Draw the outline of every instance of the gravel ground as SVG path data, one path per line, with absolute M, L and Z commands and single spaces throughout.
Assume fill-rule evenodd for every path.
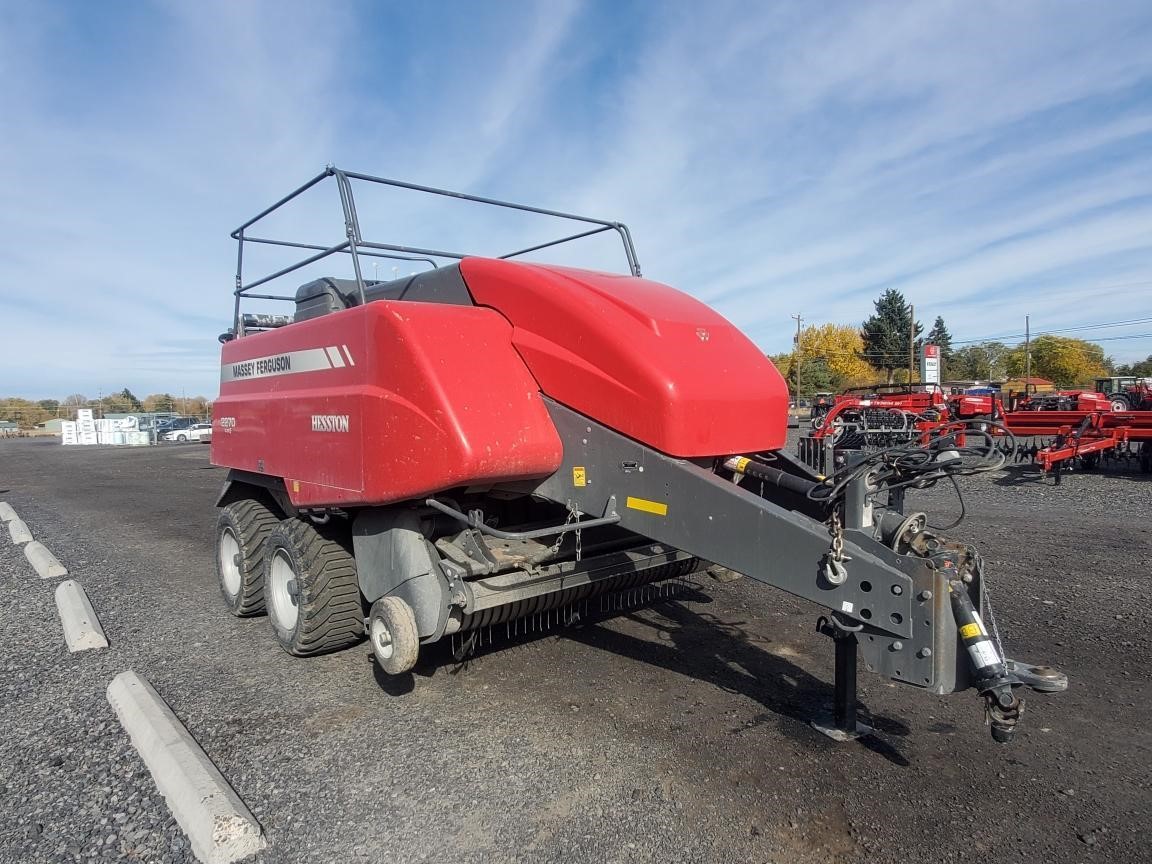
M 697 592 L 610 620 L 518 642 L 459 665 L 437 651 L 402 685 L 376 677 L 366 646 L 309 661 L 289 658 L 273 642 L 266 619 L 233 620 L 217 598 L 212 563 L 213 500 L 223 474 L 208 464 L 208 447 L 64 448 L 50 441 L 0 441 L 0 493 L 86 587 L 112 645 L 106 652 L 66 653 L 51 593 L 4 535 L 0 544 L 0 861 L 191 860 L 186 843 L 104 698 L 108 680 L 130 667 L 150 679 L 251 808 L 271 841 L 257 861 L 465 861 L 666 862 L 1141 861 L 1152 861 L 1152 732 L 1149 728 L 1150 593 L 1152 481 L 1137 475 L 1069 475 L 1058 490 L 1023 467 L 972 480 L 965 485 L 969 517 L 953 534 L 978 544 L 986 556 L 998 616 L 1011 654 L 1065 668 L 1073 682 L 1068 694 L 1030 697 L 1022 731 L 1009 748 L 992 743 L 973 693 L 939 699 L 861 672 L 861 695 L 881 732 L 869 740 L 837 746 L 805 723 L 830 697 L 831 645 L 813 632 L 815 608 L 746 580 L 720 584 L 705 579 Z M 956 511 L 951 493 L 934 490 L 911 498 L 946 523 Z

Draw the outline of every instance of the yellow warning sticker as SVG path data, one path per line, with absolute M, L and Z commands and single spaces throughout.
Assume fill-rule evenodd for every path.
M 293 492 L 300 492 L 300 485 L 298 480 L 293 480 L 292 483 L 293 488 Z
M 630 496 L 626 498 L 626 507 L 660 516 L 666 516 L 668 511 L 668 504 Z
M 587 484 L 586 471 L 585 467 L 579 466 L 572 469 L 573 483 L 575 487 L 585 487 Z
M 979 625 L 975 623 L 970 623 L 962 626 L 958 631 L 963 639 L 969 639 L 984 635 Z

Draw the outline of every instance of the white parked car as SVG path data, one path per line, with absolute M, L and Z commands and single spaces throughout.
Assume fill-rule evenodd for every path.
M 211 437 L 212 423 L 197 423 L 185 429 L 174 430 L 163 435 L 163 439 L 167 441 L 176 441 L 180 442 L 195 441 L 199 441 L 204 437 Z

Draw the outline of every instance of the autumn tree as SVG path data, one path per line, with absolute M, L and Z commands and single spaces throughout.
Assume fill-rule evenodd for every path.
M 140 401 L 127 387 L 122 390 L 99 399 L 98 406 L 104 414 L 114 413 L 119 414 L 129 414 L 143 411 L 143 406 Z
M 841 389 L 848 386 L 870 383 L 876 378 L 876 371 L 863 359 L 864 343 L 859 330 L 850 326 L 830 323 L 804 328 L 801 333 L 798 347 L 804 366 L 810 361 L 819 361 L 825 365 L 831 378 L 832 389 Z
M 875 313 L 862 323 L 860 333 L 864 347 L 864 356 L 871 365 L 886 372 L 887 383 L 893 383 L 895 370 L 908 366 L 910 340 L 922 332 L 922 324 L 911 322 L 911 309 L 901 292 L 889 287 L 874 303 Z
M 54 417 L 53 412 L 49 412 L 33 401 L 20 398 L 11 397 L 0 399 L 0 420 L 15 422 L 21 428 L 28 429 Z
M 1053 335 L 1042 335 L 1031 341 L 1031 376 L 1049 379 L 1058 387 L 1067 387 L 1090 383 L 1094 378 L 1108 375 L 1108 363 L 1101 346 L 1083 340 Z M 1020 344 L 1008 352 L 1006 359 L 1007 374 L 1013 377 L 1021 377 L 1026 374 L 1027 358 L 1024 344 Z
M 1010 349 L 1005 344 L 995 341 L 987 341 L 963 347 L 953 352 L 948 365 L 948 379 L 953 380 L 984 381 L 1000 380 L 1006 376 L 1006 359 Z
M 201 418 L 206 418 L 210 419 L 211 415 L 212 400 L 202 396 L 195 396 L 182 399 L 180 403 L 184 414 Z
M 175 410 L 176 397 L 168 393 L 160 393 L 147 395 L 142 402 L 144 410 L 149 413 L 156 412 L 171 412 Z

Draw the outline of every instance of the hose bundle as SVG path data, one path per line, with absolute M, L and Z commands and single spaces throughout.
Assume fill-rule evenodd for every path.
M 1015 437 L 1003 423 L 981 419 L 951 423 L 926 443 L 912 441 L 865 454 L 858 461 L 834 471 L 821 483 L 815 485 L 807 492 L 809 499 L 832 505 L 843 497 L 848 486 L 857 479 L 869 474 L 878 487 L 889 490 L 905 487 L 930 488 L 943 479 L 949 479 L 960 493 L 954 478 L 997 470 L 1005 464 L 1007 456 L 1002 446 L 1003 439 L 1008 439 L 1009 451 L 1015 450 Z

